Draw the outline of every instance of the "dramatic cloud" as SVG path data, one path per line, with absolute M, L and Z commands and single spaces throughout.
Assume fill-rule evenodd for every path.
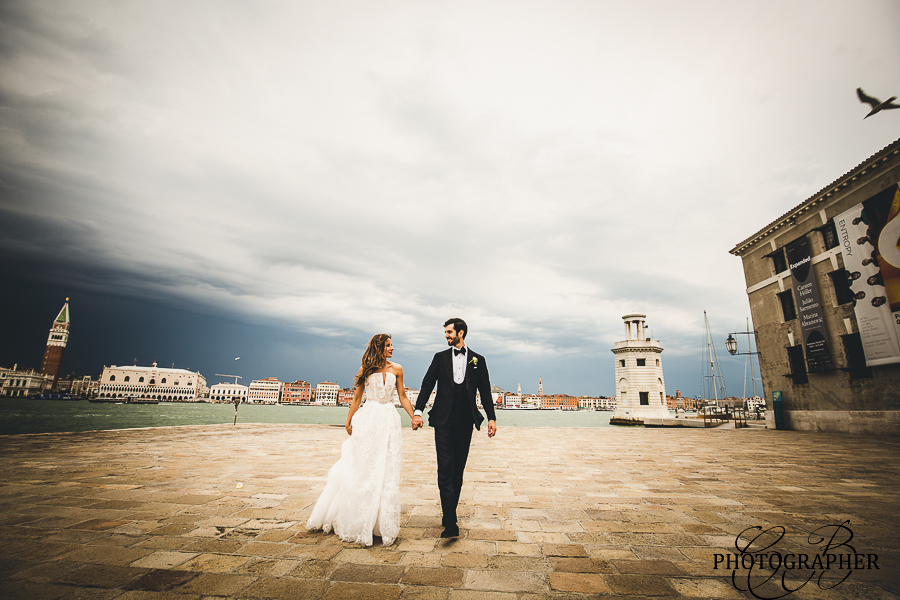
M 503 387 L 566 373 L 553 391 L 613 394 L 611 345 L 622 336 L 621 315 L 643 311 L 677 367 L 667 371 L 667 387 L 696 394 L 703 309 L 725 330 L 742 326 L 749 313 L 740 262 L 728 249 L 897 137 L 897 114 L 863 121 L 855 87 L 886 97 L 900 91 L 900 7 L 894 2 L 770 2 L 739 4 L 711 2 L 478 2 L 446 4 L 409 2 L 5 3 L 0 10 L 0 248 L 16 277 L 47 282 L 61 279 L 90 293 L 148 300 L 279 327 L 355 349 L 375 331 L 388 331 L 423 358 L 440 343 L 439 326 L 448 315 L 463 315 L 472 325 L 472 343 L 494 360 L 493 375 Z M 570 364 L 595 366 L 573 375 Z

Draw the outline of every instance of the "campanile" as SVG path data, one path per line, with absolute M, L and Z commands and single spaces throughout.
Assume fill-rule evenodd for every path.
M 68 298 L 66 298 L 66 302 L 54 321 L 50 330 L 40 373 L 53 376 L 53 389 L 56 388 L 57 382 L 65 348 L 67 343 L 70 323 L 69 316 Z

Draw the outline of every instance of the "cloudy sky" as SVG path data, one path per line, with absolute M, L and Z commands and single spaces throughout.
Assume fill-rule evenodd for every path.
M 6 273 L 0 306 L 14 322 L 0 340 L 0 364 L 38 367 L 47 328 L 67 295 L 74 319 L 65 369 L 98 375 L 103 365 L 152 362 L 199 369 L 214 384 L 216 373 L 349 383 L 369 336 L 390 331 L 410 386 L 417 387 L 432 352 L 443 349 L 442 322 L 457 315 L 470 322 L 469 345 L 487 356 L 494 384 L 535 393 L 539 376 L 549 392 L 614 395 L 612 344 L 624 336 L 622 314 L 645 312 L 654 338 L 662 340 L 667 392 L 698 394 L 705 309 L 721 352 L 726 333 L 744 328 L 749 312 L 741 265 L 727 250 L 898 137 L 900 110 L 865 119 L 855 88 L 884 99 L 900 93 L 900 6 L 896 1 L 726 2 L 717 1 L 233 2 L 4 2 L 0 8 L 0 257 Z M 742 392 L 743 360 L 730 357 L 727 370 L 728 393 Z

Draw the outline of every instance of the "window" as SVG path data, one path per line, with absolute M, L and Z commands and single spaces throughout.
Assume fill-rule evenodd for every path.
M 774 270 L 776 274 L 787 270 L 788 268 L 783 248 L 779 248 L 779 249 L 772 253 L 766 256 L 772 259 L 773 265 Z
M 833 284 L 838 305 L 850 303 L 854 300 L 852 291 L 849 282 L 849 272 L 843 268 L 829 273 Z
M 660 365 L 660 360 L 658 359 L 656 359 L 656 366 L 659 367 Z
M 110 375 L 110 377 L 109 381 L 114 381 L 116 380 L 115 375 Z
M 166 378 L 162 378 L 161 381 L 162 384 L 165 384 L 166 382 Z
M 619 362 L 621 367 L 625 368 L 625 360 L 623 359 L 622 358 Z
M 787 322 L 796 318 L 796 313 L 791 290 L 787 290 L 777 295 L 781 303 L 784 321 Z
M 872 378 L 872 370 L 867 366 L 863 347 L 859 333 L 855 333 L 841 336 L 846 357 L 847 357 L 849 374 L 851 379 Z
M 822 235 L 824 247 L 826 250 L 837 247 L 839 243 L 834 221 L 832 220 L 818 229 Z
M 649 405 L 649 392 L 646 392 L 643 391 L 639 392 L 639 399 L 640 405 L 644 406 Z
M 646 359 L 644 358 L 639 358 L 635 360 L 637 361 L 637 366 L 646 366 Z
M 790 376 L 795 384 L 804 384 L 808 383 L 808 377 L 802 345 L 798 345 L 787 347 L 789 364 L 791 371 Z
M 126 382 L 130 381 L 130 376 L 125 376 L 124 379 L 125 383 Z
M 139 382 L 144 382 L 144 377 L 140 377 L 138 381 Z

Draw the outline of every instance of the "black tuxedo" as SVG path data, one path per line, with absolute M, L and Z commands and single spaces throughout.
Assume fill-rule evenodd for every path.
M 489 420 L 496 420 L 488 371 L 484 357 L 467 348 L 465 378 L 463 384 L 455 384 L 453 376 L 452 347 L 445 351 L 436 353 L 424 377 L 415 408 L 420 411 L 424 410 L 433 389 L 437 384 L 437 393 L 428 417 L 429 425 L 435 429 L 435 441 L 438 471 L 438 483 L 441 499 L 444 528 L 457 526 L 456 508 L 458 504 L 472 433 L 472 426 L 479 430 L 484 418 L 477 408 L 476 391 L 480 394 L 482 405 Z

